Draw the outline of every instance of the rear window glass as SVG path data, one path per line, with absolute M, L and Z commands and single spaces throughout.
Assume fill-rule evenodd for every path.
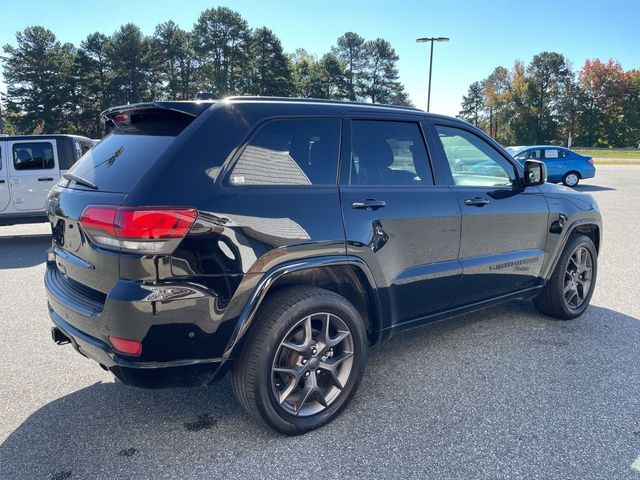
M 123 134 L 116 130 L 94 147 L 85 153 L 72 168 L 70 172 L 96 185 L 100 191 L 128 193 L 144 175 L 174 140 L 174 136 L 143 135 L 135 134 Z
M 338 119 L 304 119 L 286 120 L 271 120 L 261 127 L 244 150 L 233 169 L 230 179 L 231 185 L 334 185 L 336 181 L 337 162 L 339 145 L 340 123 Z

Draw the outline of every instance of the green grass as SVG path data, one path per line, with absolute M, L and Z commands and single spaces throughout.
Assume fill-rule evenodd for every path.
M 617 160 L 613 159 L 609 160 L 601 160 L 595 159 L 594 162 L 596 166 L 607 165 L 619 165 L 623 166 L 634 165 L 640 165 L 640 159 L 621 159 Z
M 627 150 L 607 149 L 605 150 L 576 150 L 576 152 L 582 155 L 586 155 L 591 156 L 595 159 L 601 158 L 614 159 L 635 159 L 640 160 L 640 150 Z

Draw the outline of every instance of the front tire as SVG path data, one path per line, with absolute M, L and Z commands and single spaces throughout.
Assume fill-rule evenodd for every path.
M 574 171 L 572 171 L 565 174 L 562 179 L 562 183 L 566 186 L 570 187 L 574 187 L 578 185 L 580 178 L 580 174 Z
M 300 434 L 319 427 L 333 420 L 354 396 L 365 369 L 367 344 L 366 329 L 356 308 L 345 298 L 332 292 L 314 287 L 291 287 L 279 291 L 267 298 L 254 320 L 254 326 L 249 332 L 233 371 L 232 380 L 235 393 L 243 407 L 254 417 L 279 432 L 290 435 Z
M 597 273 L 597 252 L 595 246 L 589 237 L 575 233 L 569 239 L 560 257 L 552 275 L 539 295 L 533 300 L 536 307 L 543 314 L 563 320 L 569 320 L 579 316 L 586 310 L 590 302 L 595 285 Z

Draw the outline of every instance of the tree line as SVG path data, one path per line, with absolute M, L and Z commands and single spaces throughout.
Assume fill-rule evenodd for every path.
M 147 36 L 134 23 L 128 23 L 109 36 L 99 32 L 90 34 L 77 46 L 59 41 L 53 32 L 41 26 L 32 26 L 16 34 L 16 45 L 4 45 L 4 76 L 8 91 L 0 103 L 0 132 L 17 134 L 65 132 L 101 138 L 104 132 L 98 113 L 112 106 L 153 100 L 192 99 L 198 91 L 210 91 L 220 96 L 237 95 L 290 96 L 338 99 L 406 105 L 411 103 L 400 81 L 397 67 L 398 55 L 386 39 L 366 40 L 355 32 L 345 32 L 328 52 L 319 58 L 300 48 L 286 55 L 278 37 L 267 27 L 252 29 L 239 13 L 228 8 L 218 7 L 202 11 L 191 31 L 184 30 L 171 20 L 158 25 L 152 35 Z
M 598 59 L 587 60 L 579 71 L 574 71 L 569 61 L 561 54 L 553 52 L 543 52 L 534 56 L 528 66 L 517 60 L 511 70 L 501 66 L 496 68 L 486 79 L 472 83 L 463 99 L 459 117 L 483 129 L 501 143 L 508 145 L 557 144 L 590 147 L 638 147 L 640 143 L 640 69 L 624 71 L 619 63 L 611 60 L 605 63 Z

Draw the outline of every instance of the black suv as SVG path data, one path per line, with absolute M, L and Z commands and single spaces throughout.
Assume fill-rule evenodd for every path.
M 521 167 L 496 142 L 465 122 L 408 108 L 315 100 L 237 97 L 205 102 L 159 102 L 122 106 L 105 111 L 103 118 L 114 125 L 114 131 L 80 160 L 50 193 L 47 206 L 54 236 L 44 276 L 55 342 L 69 343 L 127 384 L 147 387 L 209 384 L 231 368 L 235 393 L 246 410 L 281 433 L 302 433 L 330 421 L 343 409 L 357 389 L 365 367 L 367 348 L 402 330 L 511 299 L 531 297 L 543 313 L 561 319 L 575 318 L 587 308 L 594 288 L 601 237 L 601 216 L 592 196 L 547 183 L 544 164 L 531 160 Z

